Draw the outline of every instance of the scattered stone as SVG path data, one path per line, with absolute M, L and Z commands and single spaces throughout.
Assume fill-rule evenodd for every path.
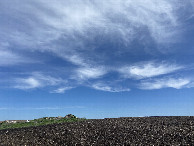
M 117 118 L 95 119 L 77 122 L 73 122 L 40 126 L 16 129 L 8 129 L 0 130 L 0 145 L 4 146 L 5 145 L 52 145 L 56 146 L 67 145 L 116 145 L 194 145 L 194 117 L 149 117 Z M 73 115 L 69 115 L 68 117 Z

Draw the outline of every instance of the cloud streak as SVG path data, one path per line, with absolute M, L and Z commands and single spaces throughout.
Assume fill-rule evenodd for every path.
M 15 23 L 12 18 L 14 17 L 20 25 L 11 28 L 9 35 L 3 33 L 4 37 L 13 42 L 23 46 L 46 51 L 51 51 L 71 62 L 76 63 L 69 56 L 73 50 L 74 53 L 78 53 L 77 48 L 84 50 L 88 50 L 84 41 L 87 40 L 92 41 L 96 37 L 108 37 L 114 41 L 111 35 L 116 35 L 126 44 L 131 43 L 131 41 L 138 38 L 147 29 L 149 33 L 146 35 L 150 35 L 157 43 L 166 42 L 172 42 L 177 34 L 177 29 L 173 29 L 178 25 L 176 20 L 177 18 L 175 11 L 178 6 L 174 7 L 170 1 L 165 1 L 155 2 L 151 0 L 141 1 L 143 0 L 133 1 L 129 0 L 125 1 L 116 1 L 110 0 L 109 2 L 93 1 L 77 1 L 76 3 L 71 1 L 60 1 L 54 2 L 50 1 L 46 3 L 41 0 L 36 0 L 32 2 L 20 1 L 16 0 L 15 3 L 6 2 L 2 2 L 3 9 L 2 13 L 7 16 L 11 23 Z M 57 40 L 63 40 L 68 45 L 64 47 L 52 45 Z M 21 26 L 27 27 L 31 28 L 27 32 L 24 30 L 19 31 Z M 12 12 L 4 10 L 7 6 L 11 7 Z M 7 28 L 4 30 L 10 30 L 9 26 L 2 25 Z M 19 14 L 20 19 L 17 18 Z M 51 45 L 52 47 L 47 48 Z M 37 45 L 42 47 L 37 47 Z
M 139 79 L 153 77 L 157 76 L 171 73 L 181 69 L 183 69 L 183 67 L 179 65 L 166 63 L 161 63 L 149 62 L 147 63 L 140 63 L 139 65 L 135 65 L 123 67 L 120 70 L 119 68 L 119 72 L 123 74 L 125 78 L 135 78 Z
M 163 78 L 161 79 L 156 79 L 152 80 L 142 81 L 140 85 L 140 89 L 149 90 L 155 89 L 168 88 L 173 88 L 178 89 L 185 88 L 187 84 L 188 85 L 191 81 L 189 79 L 181 78 Z
M 68 86 L 70 87 L 66 86 L 68 87 L 61 87 L 51 92 L 52 93 L 64 93 L 68 90 L 70 90 L 74 88 L 75 87 Z
M 76 76 L 83 80 L 88 79 L 93 79 L 101 77 L 107 73 L 106 69 L 101 67 L 84 67 L 82 68 L 78 68 L 76 71 Z
M 33 63 L 33 61 L 29 59 L 27 60 L 26 58 L 19 55 L 8 50 L 4 49 L 1 49 L 0 47 L 0 66 L 4 66 L 17 65 L 22 64 Z
M 116 87 L 108 85 L 109 84 L 103 83 L 93 83 L 95 84 L 91 85 L 92 88 L 98 90 L 102 91 L 115 92 L 126 92 L 130 91 L 130 88 L 125 88 L 116 86 Z
M 34 73 L 30 76 L 25 78 L 19 78 L 15 79 L 16 86 L 15 84 L 14 87 L 14 88 L 26 90 L 29 89 L 39 88 L 47 86 L 55 86 L 60 84 L 66 81 L 63 81 L 65 80 L 60 79 L 45 75 L 44 75 L 40 73 L 36 72 Z

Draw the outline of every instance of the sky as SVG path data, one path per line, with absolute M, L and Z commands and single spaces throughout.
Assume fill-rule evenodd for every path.
M 74 1 L 70 0 L 60 0 L 56 1 L 50 0 L 2 0 L 0 3 L 0 120 L 17 119 L 31 119 L 49 116 L 64 116 L 69 113 L 74 114 L 79 117 L 92 118 L 97 118 L 155 116 L 190 116 L 194 115 L 194 27 L 194 0 L 116 0 L 100 0 L 78 0 Z

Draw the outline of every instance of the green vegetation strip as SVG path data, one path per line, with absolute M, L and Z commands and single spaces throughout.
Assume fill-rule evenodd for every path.
M 29 127 L 34 126 L 38 126 L 52 124 L 62 123 L 69 122 L 74 122 L 86 120 L 85 118 L 63 118 L 59 119 L 53 118 L 42 118 L 38 119 L 32 120 L 28 122 L 9 123 L 5 123 L 7 122 L 0 123 L 0 130 L 3 129 L 18 128 Z

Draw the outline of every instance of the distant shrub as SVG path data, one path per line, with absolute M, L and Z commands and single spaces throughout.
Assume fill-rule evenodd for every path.
M 50 124 L 62 123 L 69 122 L 73 122 L 86 120 L 86 118 L 78 118 L 75 116 L 71 114 L 69 114 L 64 117 L 45 117 L 37 119 L 31 120 L 27 122 L 10 123 L 8 123 L 5 121 L 1 123 L 0 124 L 0 129 L 18 128 L 26 127 L 37 126 L 45 125 Z

